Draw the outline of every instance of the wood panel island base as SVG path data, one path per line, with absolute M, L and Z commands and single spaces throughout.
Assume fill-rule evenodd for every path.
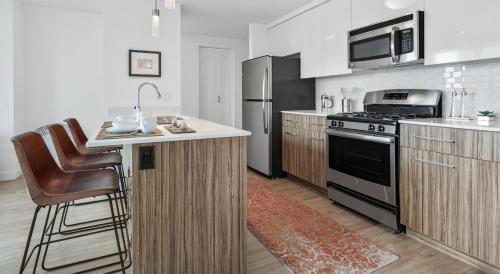
M 125 139 L 98 141 L 91 141 L 92 146 L 123 143 L 132 145 L 133 184 L 132 189 L 132 266 L 133 274 L 166 273 L 204 273 L 223 274 L 246 273 L 247 189 L 247 136 L 251 133 L 191 118 L 189 124 L 198 133 L 173 135 L 167 132 L 161 137 Z M 141 170 L 140 155 L 142 146 L 154 148 L 154 168 Z

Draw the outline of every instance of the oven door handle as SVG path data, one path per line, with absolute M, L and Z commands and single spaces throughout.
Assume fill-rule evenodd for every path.
M 361 140 L 377 142 L 382 143 L 390 144 L 395 142 L 395 138 L 393 137 L 387 137 L 368 135 L 360 134 L 349 132 L 333 130 L 334 129 L 327 129 L 326 132 L 328 135 L 332 135 L 342 137 L 351 138 Z

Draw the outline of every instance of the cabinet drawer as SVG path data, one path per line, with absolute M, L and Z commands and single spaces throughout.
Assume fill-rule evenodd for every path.
M 478 134 L 478 158 L 482 160 L 497 162 L 500 162 L 500 133 L 494 132 L 479 131 Z
M 282 126 L 285 127 L 294 128 L 298 128 L 302 129 L 305 127 L 306 123 L 306 116 L 304 115 L 295 114 L 287 113 L 282 113 Z
M 478 154 L 478 131 L 448 128 L 402 124 L 401 127 L 401 146 L 411 148 L 422 150 L 472 158 L 477 158 Z
M 326 117 L 322 116 L 308 116 L 307 119 L 307 125 L 309 130 L 315 132 L 319 132 L 323 133 L 326 127 L 327 120 Z

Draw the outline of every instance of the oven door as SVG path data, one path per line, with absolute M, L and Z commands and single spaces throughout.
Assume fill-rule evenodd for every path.
M 388 136 L 370 135 L 349 131 L 334 129 L 327 129 L 326 164 L 326 176 L 328 181 L 391 205 L 397 206 L 396 188 L 396 149 L 397 141 L 395 136 Z

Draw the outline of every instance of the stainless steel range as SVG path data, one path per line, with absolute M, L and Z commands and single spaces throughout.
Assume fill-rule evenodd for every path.
M 405 119 L 441 117 L 441 92 L 436 90 L 404 90 L 400 89 L 369 92 L 365 95 L 364 102 L 365 112 L 349 113 L 344 113 L 328 116 L 327 142 L 326 149 L 326 176 L 328 187 L 328 195 L 333 201 L 348 207 L 392 228 L 398 232 L 402 231 L 399 218 L 399 120 Z

